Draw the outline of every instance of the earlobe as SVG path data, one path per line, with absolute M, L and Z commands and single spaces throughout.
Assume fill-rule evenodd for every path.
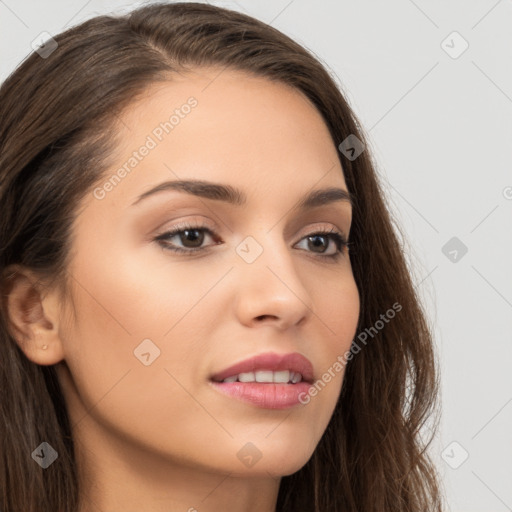
M 63 359 L 63 349 L 61 340 L 58 333 L 59 315 L 57 296 L 50 292 L 46 293 L 41 281 L 33 271 L 17 265 L 11 267 L 3 273 L 2 284 L 2 298 L 8 324 L 8 331 L 28 359 L 39 365 L 54 365 Z

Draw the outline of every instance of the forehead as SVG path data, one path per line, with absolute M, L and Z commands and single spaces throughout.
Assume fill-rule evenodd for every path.
M 105 175 L 105 180 L 123 168 L 121 181 L 109 188 L 109 199 L 117 198 L 119 203 L 130 204 L 142 193 L 162 181 L 177 179 L 199 179 L 227 183 L 254 195 L 282 202 L 283 196 L 301 196 L 314 185 L 346 187 L 336 147 L 321 115 L 308 99 L 298 90 L 282 83 L 251 75 L 242 71 L 212 67 L 195 69 L 186 73 L 171 75 L 168 81 L 153 84 L 118 116 L 117 131 L 118 144 L 114 164 Z

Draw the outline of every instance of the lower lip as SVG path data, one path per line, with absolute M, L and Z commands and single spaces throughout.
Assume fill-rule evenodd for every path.
M 217 382 L 211 381 L 212 386 L 220 392 L 232 397 L 252 404 L 262 408 L 271 409 L 283 409 L 291 407 L 303 402 L 299 400 L 307 395 L 312 384 L 305 382 L 300 382 L 295 384 L 275 383 L 261 383 L 253 382 L 249 383 L 233 382 Z

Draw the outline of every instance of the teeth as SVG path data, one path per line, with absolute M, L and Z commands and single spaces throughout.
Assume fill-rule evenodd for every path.
M 302 380 L 302 375 L 297 372 L 292 372 L 287 370 L 281 371 L 275 371 L 262 370 L 254 372 L 249 372 L 241 373 L 237 375 L 229 377 L 222 381 L 228 383 L 237 381 L 244 383 L 256 382 L 261 383 L 291 383 L 296 384 Z
M 274 382 L 281 383 L 288 383 L 290 379 L 290 373 L 287 369 L 286 371 L 280 371 L 274 372 Z
M 241 382 L 254 382 L 255 380 L 255 376 L 254 372 L 248 372 L 246 373 L 240 373 L 238 376 L 238 380 Z
M 255 378 L 256 382 L 265 382 L 269 383 L 276 382 L 278 382 L 274 380 L 274 373 L 271 371 L 259 371 L 255 372 Z
M 300 382 L 302 379 L 302 375 L 299 373 L 294 373 L 292 377 L 291 378 L 291 382 L 294 384 Z

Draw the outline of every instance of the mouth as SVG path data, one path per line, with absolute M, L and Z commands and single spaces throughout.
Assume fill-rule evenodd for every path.
M 265 383 L 270 384 L 274 383 L 279 384 L 296 384 L 306 380 L 303 375 L 299 372 L 288 370 L 277 371 L 267 370 L 259 370 L 252 372 L 244 372 L 232 375 L 222 380 L 216 378 L 212 378 L 212 382 L 218 382 L 229 383 L 233 382 L 250 383 Z
M 238 400 L 244 401 L 261 408 L 270 409 L 285 409 L 303 403 L 302 399 L 307 393 L 313 381 L 313 368 L 311 362 L 299 353 L 286 354 L 266 353 L 246 360 L 232 366 L 211 377 L 210 381 L 212 386 L 222 393 Z
M 268 352 L 254 356 L 233 365 L 212 376 L 211 380 L 217 382 L 222 382 L 228 379 L 228 382 L 251 382 L 274 383 L 297 383 L 302 381 L 312 383 L 313 381 L 313 367 L 311 362 L 304 356 L 298 353 L 280 354 L 272 352 Z

